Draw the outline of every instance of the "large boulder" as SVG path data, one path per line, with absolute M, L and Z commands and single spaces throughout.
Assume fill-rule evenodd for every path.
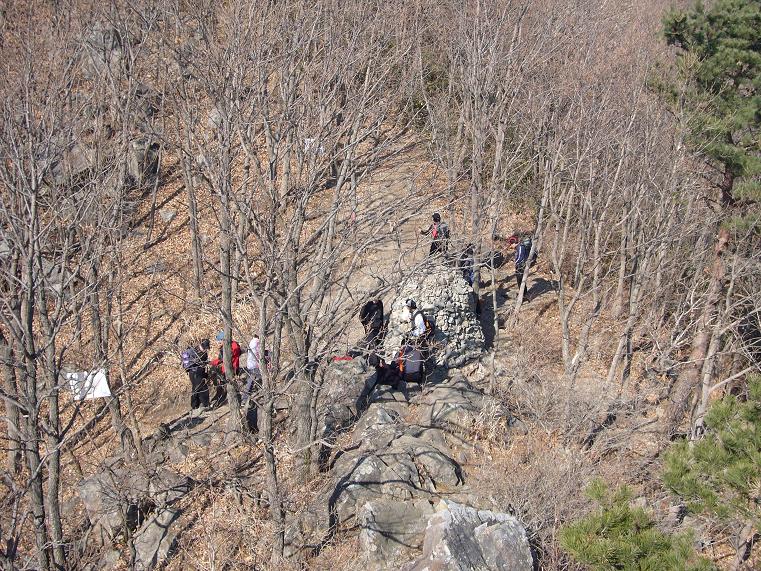
M 421 571 L 435 569 L 445 571 L 533 571 L 533 557 L 525 529 L 517 519 L 507 514 L 484 510 L 479 510 L 449 501 L 443 500 L 436 506 L 436 511 L 427 522 L 422 550 L 422 557 L 401 567 L 402 571 Z
M 475 298 L 470 287 L 459 271 L 444 265 L 433 265 L 428 267 L 424 276 L 404 284 L 397 299 L 392 304 L 388 330 L 383 347 L 387 358 L 391 357 L 399 347 L 403 334 L 410 330 L 410 324 L 402 318 L 406 299 L 414 299 L 418 309 L 431 319 L 435 326 L 433 357 L 437 365 L 449 367 L 460 367 L 468 361 L 479 357 L 484 347 L 484 335 L 479 321 L 475 313 Z
M 414 403 L 419 406 L 419 417 L 422 425 L 441 428 L 450 433 L 462 436 L 468 435 L 479 422 L 497 422 L 501 419 L 509 419 L 509 413 L 498 401 L 490 397 L 474 386 L 461 376 L 448 377 L 444 382 L 428 387 L 423 394 L 414 399 Z
M 143 133 L 150 133 L 152 129 L 153 121 L 161 106 L 162 95 L 154 89 L 148 85 L 140 83 L 136 87 L 134 91 L 133 102 L 135 114 L 134 119 L 137 126 Z
M 356 425 L 352 445 L 334 457 L 330 472 L 332 483 L 327 492 L 318 496 L 301 514 L 286 523 L 286 555 L 291 556 L 318 546 L 335 530 L 343 526 L 353 527 L 358 520 L 360 509 L 369 502 L 384 500 L 384 515 L 397 508 L 387 507 L 392 504 L 402 505 L 420 500 L 427 502 L 436 500 L 439 494 L 459 490 L 463 480 L 460 465 L 449 456 L 447 444 L 436 429 L 407 425 L 399 411 L 387 408 L 386 403 L 372 403 Z
M 430 502 L 426 500 L 415 500 L 400 502 L 387 499 L 380 499 L 365 503 L 358 512 L 357 521 L 360 529 L 359 542 L 370 569 L 397 569 L 403 561 L 409 558 L 410 554 L 421 550 L 428 518 L 434 513 Z
M 130 187 L 141 187 L 157 175 L 159 168 L 159 159 L 160 145 L 149 137 L 141 137 L 131 141 L 127 159 L 127 182 Z
M 95 535 L 102 543 L 106 544 L 124 530 L 125 525 L 133 529 L 137 527 L 140 511 L 150 504 L 150 481 L 146 474 L 140 471 L 131 472 L 125 469 L 121 463 L 113 462 L 102 471 L 81 481 L 78 486 L 78 491 L 90 520 L 94 527 Z
M 82 143 L 76 142 L 66 146 L 63 150 L 53 150 L 52 153 L 61 152 L 52 157 L 52 163 L 45 176 L 45 182 L 51 186 L 59 186 L 74 187 L 81 183 L 91 176 L 91 171 L 95 165 L 95 150 Z
M 95 536 L 104 544 L 108 543 L 127 528 L 134 531 L 157 509 L 162 509 L 173 504 L 186 495 L 193 488 L 193 481 L 188 477 L 161 466 L 150 469 L 124 464 L 122 459 L 111 459 L 103 470 L 81 481 L 78 487 L 79 495 L 94 527 Z
M 144 524 L 135 535 L 134 542 L 136 556 L 134 568 L 137 571 L 144 571 L 161 566 L 171 555 L 176 544 L 177 532 L 172 529 L 172 524 L 180 517 L 180 510 L 167 508 L 161 510 L 148 520 Z
M 83 42 L 84 48 L 84 72 L 90 77 L 112 74 L 118 75 L 118 70 L 126 64 L 127 59 L 125 55 L 126 39 L 123 33 L 114 27 L 104 23 L 96 23 L 85 37 Z
M 335 435 L 351 425 L 362 413 L 367 407 L 369 395 L 374 385 L 375 371 L 367 367 L 365 359 L 358 359 L 332 361 L 323 373 L 322 381 L 318 395 L 317 406 L 319 425 L 319 433 L 324 441 L 330 441 L 334 439 Z
M 396 424 L 392 415 L 379 409 L 377 415 L 387 417 L 389 421 L 381 424 L 373 423 L 367 425 L 357 440 L 363 442 L 357 449 L 339 456 L 333 467 L 333 473 L 338 479 L 328 502 L 337 524 L 351 522 L 364 503 L 379 498 L 404 502 L 413 499 L 429 499 L 440 493 L 451 493 L 463 483 L 461 468 L 458 463 L 449 456 L 445 444 L 440 449 L 430 440 L 419 437 L 421 427 L 412 427 Z

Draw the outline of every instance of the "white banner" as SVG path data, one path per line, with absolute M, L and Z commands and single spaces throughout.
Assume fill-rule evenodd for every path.
M 101 369 L 89 372 L 74 372 L 65 374 L 65 378 L 69 381 L 74 400 L 86 400 L 99 398 L 110 397 L 111 393 L 107 380 L 105 370 Z

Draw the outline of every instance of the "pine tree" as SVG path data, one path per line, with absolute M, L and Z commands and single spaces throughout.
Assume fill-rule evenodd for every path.
M 665 20 L 664 29 L 667 42 L 681 48 L 680 60 L 683 64 L 694 62 L 686 93 L 687 105 L 691 108 L 690 129 L 692 146 L 721 171 L 722 204 L 732 206 L 741 200 L 754 201 L 761 198 L 761 139 L 759 131 L 761 124 L 761 0 L 717 0 L 707 11 L 700 2 L 691 11 L 671 13 Z
M 678 67 L 684 73 L 679 85 L 665 90 L 686 114 L 690 145 L 693 151 L 715 169 L 715 176 L 711 177 L 720 193 L 720 199 L 716 201 L 720 224 L 714 249 L 714 259 L 708 272 L 710 279 L 705 293 L 702 311 L 698 316 L 688 358 L 672 390 L 670 407 L 665 420 L 665 431 L 670 435 L 674 434 L 689 408 L 691 397 L 701 381 L 701 372 L 715 324 L 721 296 L 726 286 L 725 258 L 736 246 L 733 238 L 740 229 L 753 230 L 758 236 L 761 219 L 758 204 L 761 199 L 761 0 L 716 0 L 706 9 L 700 1 L 691 10 L 671 12 L 664 20 L 664 32 L 667 43 L 678 47 Z
M 670 536 L 657 529 L 644 509 L 630 506 L 631 493 L 626 486 L 610 492 L 603 480 L 597 480 L 588 487 L 587 494 L 601 506 L 598 511 L 562 529 L 560 536 L 561 545 L 577 561 L 588 566 L 593 571 L 702 571 L 714 569 L 710 562 L 700 558 L 695 553 L 688 535 Z
M 750 381 L 748 401 L 743 402 L 733 396 L 728 396 L 712 405 L 705 419 L 707 430 L 703 439 L 693 443 L 683 441 L 673 444 L 665 457 L 664 483 L 671 490 L 685 500 L 688 509 L 698 513 L 706 513 L 732 524 L 739 534 L 738 551 L 734 568 L 739 568 L 745 558 L 754 530 L 761 530 L 761 377 L 756 377 Z

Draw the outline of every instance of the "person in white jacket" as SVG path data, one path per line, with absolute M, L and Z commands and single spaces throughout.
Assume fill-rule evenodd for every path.
M 422 341 L 425 337 L 426 331 L 425 319 L 422 313 L 417 311 L 417 306 L 415 301 L 411 299 L 407 299 L 405 303 L 406 307 L 405 318 L 408 314 L 411 327 L 410 335 L 414 338 L 418 338 Z

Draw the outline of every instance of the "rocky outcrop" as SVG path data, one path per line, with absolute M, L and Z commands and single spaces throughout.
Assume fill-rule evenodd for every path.
M 467 561 L 477 561 L 479 566 L 472 569 L 524 569 L 521 563 L 531 556 L 523 527 L 509 515 L 474 509 L 451 501 L 469 502 L 474 499 L 467 489 L 462 466 L 456 459 L 464 456 L 462 449 L 475 424 L 486 414 L 492 422 L 495 414 L 505 414 L 494 401 L 459 375 L 427 388 L 409 400 L 405 393 L 385 387 L 375 387 L 367 398 L 368 406 L 354 426 L 351 441 L 333 455 L 330 464 L 330 484 L 304 512 L 290 519 L 286 532 L 286 553 L 290 556 L 319 549 L 336 531 L 358 529 L 364 568 L 370 570 L 400 569 L 402 565 L 421 571 L 430 561 L 430 569 L 469 569 Z M 468 547 L 462 559 L 444 560 L 447 548 Z M 340 366 L 345 371 L 364 371 L 362 364 Z M 357 395 L 359 386 L 367 386 L 367 378 L 361 376 L 352 392 Z M 463 546 L 454 545 L 458 534 Z M 439 530 L 438 535 L 432 535 L 432 529 Z
M 379 386 L 368 395 L 368 409 L 363 413 L 354 430 L 351 445 L 335 454 L 330 464 L 331 483 L 315 500 L 306 511 L 290 521 L 286 533 L 287 553 L 291 555 L 316 548 L 336 530 L 345 525 L 353 526 L 366 502 L 381 500 L 406 503 L 415 500 L 421 500 L 427 503 L 435 502 L 438 494 L 451 492 L 459 488 L 462 482 L 461 468 L 452 458 L 446 442 L 436 429 L 409 424 L 404 416 L 410 411 L 407 398 L 403 393 Z
M 193 481 L 186 476 L 160 466 L 150 469 L 125 464 L 120 458 L 109 461 L 104 469 L 79 483 L 78 491 L 94 530 L 96 538 L 104 545 L 109 543 L 126 528 L 133 531 L 139 528 L 155 509 L 162 509 L 175 503 L 192 489 Z
M 499 402 L 485 394 L 474 386 L 462 376 L 458 375 L 438 385 L 433 386 L 417 399 L 420 406 L 419 416 L 422 425 L 440 427 L 453 435 L 467 436 L 479 422 L 495 422 L 501 419 L 509 420 L 509 412 L 502 407 Z
M 478 510 L 442 499 L 435 512 L 427 521 L 422 549 L 423 553 L 422 557 L 401 567 L 402 571 L 423 571 L 434 569 L 453 571 L 533 571 L 533 559 L 525 528 L 511 515 L 485 510 Z M 370 545 L 370 549 L 382 546 L 384 542 L 380 541 L 375 545 Z
M 134 542 L 136 556 L 134 568 L 137 571 L 152 569 L 167 560 L 171 555 L 176 543 L 177 532 L 171 527 L 181 514 L 179 510 L 166 508 L 159 511 L 146 522 L 135 535 Z
M 330 441 L 334 439 L 336 434 L 348 427 L 361 415 L 368 403 L 368 398 L 374 384 L 375 371 L 368 368 L 364 359 L 332 361 L 324 372 L 317 402 L 318 417 L 320 424 L 318 432 L 324 440 Z
M 160 146 L 157 142 L 148 136 L 135 139 L 130 142 L 127 165 L 127 182 L 130 187 L 138 188 L 157 175 L 159 167 L 159 154 Z
M 122 32 L 108 24 L 96 23 L 85 36 L 83 43 L 85 56 L 83 70 L 88 77 L 96 77 L 107 73 L 118 74 L 121 66 L 125 65 L 125 38 Z
M 422 277 L 404 284 L 397 299 L 392 304 L 388 333 L 384 341 L 384 352 L 390 357 L 398 348 L 403 334 L 411 329 L 409 323 L 403 319 L 405 299 L 415 299 L 418 308 L 433 321 L 435 327 L 433 356 L 437 365 L 448 367 L 459 367 L 480 355 L 484 347 L 484 335 L 479 321 L 475 313 L 475 300 L 471 288 L 463 278 L 459 271 L 444 265 L 431 265 Z
M 433 513 L 433 508 L 428 500 L 414 500 L 403 502 L 386 499 L 379 499 L 365 503 L 358 513 L 357 522 L 360 528 L 359 543 L 367 558 L 376 564 L 383 564 L 388 567 L 401 564 L 400 557 L 410 549 L 422 549 L 423 539 L 428 519 Z

